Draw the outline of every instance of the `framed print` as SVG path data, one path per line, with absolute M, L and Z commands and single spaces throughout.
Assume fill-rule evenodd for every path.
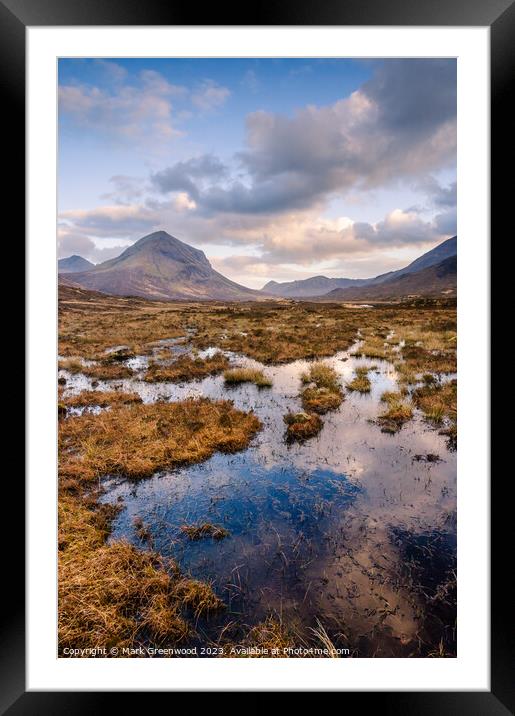
M 506 186 L 495 183 L 490 203 L 490 173 L 506 163 L 507 86 L 513 67 L 513 6 L 400 8 L 362 7 L 280 8 L 236 26 L 206 14 L 203 25 L 190 25 L 187 11 L 119 6 L 19 3 L 1 5 L 8 135 L 15 146 L 26 146 L 26 177 L 18 160 L 12 171 L 12 207 L 26 217 L 27 347 L 26 612 L 18 594 L 5 627 L 3 710 L 9 714 L 90 710 L 102 691 L 341 691 L 410 713 L 510 713 L 509 596 L 497 586 L 505 527 L 490 473 L 489 413 L 489 278 L 491 230 L 507 210 Z

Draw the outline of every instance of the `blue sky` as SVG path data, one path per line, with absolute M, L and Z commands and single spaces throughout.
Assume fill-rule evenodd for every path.
M 59 256 L 77 253 L 97 262 L 110 258 L 142 236 L 160 228 L 204 250 L 216 268 L 235 280 L 258 288 L 269 279 L 290 280 L 320 273 L 333 276 L 368 276 L 398 267 L 456 232 L 456 85 L 454 60 L 247 59 L 104 59 L 65 59 L 59 61 Z

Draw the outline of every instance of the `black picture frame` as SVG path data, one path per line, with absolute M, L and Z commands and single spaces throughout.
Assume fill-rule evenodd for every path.
M 215 4 L 201 8 L 202 23 L 198 23 L 199 9 L 193 5 L 130 0 L 0 0 L 0 69 L 5 142 L 15 151 L 16 161 L 9 163 L 8 203 L 11 214 L 17 216 L 16 229 L 18 236 L 24 231 L 22 224 L 25 213 L 25 32 L 27 27 L 79 25 L 276 25 L 421 26 L 489 26 L 491 31 L 491 168 L 492 184 L 491 207 L 491 236 L 509 226 L 507 213 L 512 204 L 513 180 L 505 181 L 512 171 L 510 152 L 513 117 L 510 107 L 510 82 L 515 75 L 515 5 L 509 0 L 422 0 L 407 2 L 396 0 L 327 0 L 315 3 L 311 0 L 284 0 L 280 4 L 256 3 L 236 18 L 232 7 Z M 348 699 L 360 698 L 359 707 L 380 708 L 384 714 L 477 714 L 494 716 L 513 713 L 515 703 L 513 669 L 514 641 L 512 592 L 506 588 L 506 561 L 503 545 L 509 545 L 510 520 L 503 517 L 503 506 L 511 503 L 507 495 L 513 481 L 509 474 L 502 484 L 491 484 L 491 692 L 345 692 L 345 709 L 350 707 Z M 19 549 L 6 549 L 4 553 L 4 570 L 9 576 L 3 591 L 8 603 L 3 611 L 0 657 L 0 712 L 14 716 L 30 714 L 87 713 L 114 702 L 110 695 L 91 692 L 25 692 L 25 640 L 24 571 Z M 24 504 L 24 488 L 20 475 L 13 471 L 9 476 L 9 511 L 16 509 L 21 520 Z

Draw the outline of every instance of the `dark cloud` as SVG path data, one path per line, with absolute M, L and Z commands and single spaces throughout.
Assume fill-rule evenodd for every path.
M 398 60 L 381 63 L 372 79 L 347 98 L 323 107 L 308 106 L 291 117 L 259 111 L 247 116 L 247 148 L 236 156 L 243 170 L 243 177 L 230 181 L 220 161 L 211 156 L 177 164 L 153 176 L 154 185 L 162 192 L 186 191 L 195 199 L 199 212 L 268 213 L 310 207 L 335 195 L 354 190 L 376 188 L 425 175 L 455 162 L 456 140 L 456 65 L 455 60 Z
M 384 129 L 408 135 L 419 135 L 424 136 L 435 131 L 440 125 L 456 117 L 456 61 L 451 59 L 411 59 L 386 59 L 378 67 L 372 79 L 363 85 L 362 90 L 379 108 L 379 122 Z
M 151 181 L 156 188 L 163 193 L 179 191 L 186 191 L 190 196 L 196 200 L 199 196 L 199 189 L 197 183 L 201 185 L 204 180 L 211 180 L 223 178 L 227 173 L 227 167 L 215 156 L 208 154 L 185 161 L 179 162 L 174 165 L 156 173 L 151 176 Z
M 443 235 L 457 235 L 457 214 L 456 207 L 454 207 L 446 211 L 435 216 L 434 222 L 437 229 Z

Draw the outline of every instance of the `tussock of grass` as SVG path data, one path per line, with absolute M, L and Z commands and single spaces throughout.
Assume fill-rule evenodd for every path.
M 254 413 L 246 413 L 235 409 L 230 401 L 210 401 L 206 399 L 190 399 L 181 402 L 134 405 L 130 407 L 115 406 L 109 411 L 96 415 L 87 414 L 61 421 L 59 435 L 60 463 L 60 476 L 63 485 L 73 488 L 77 482 L 86 482 L 103 475 L 114 474 L 134 478 L 149 476 L 159 469 L 169 468 L 181 464 L 201 461 L 211 456 L 215 451 L 234 452 L 244 448 L 262 425 Z
M 289 413 L 284 416 L 284 421 L 287 426 L 286 434 L 289 441 L 302 441 L 311 437 L 319 433 L 323 427 L 323 423 L 319 415 L 312 413 L 310 414 L 302 412 L 303 413 Z
M 353 380 L 346 385 L 347 389 L 358 392 L 362 393 L 366 393 L 370 392 L 371 388 L 371 383 L 368 375 L 370 368 L 366 367 L 359 367 L 355 370 L 356 374 Z
M 141 398 L 137 393 L 131 393 L 120 391 L 94 391 L 86 390 L 76 395 L 67 397 L 62 400 L 65 406 L 70 407 L 83 407 L 94 406 L 107 407 L 113 405 L 129 405 L 143 402 Z
M 313 413 L 324 414 L 331 410 L 336 409 L 342 402 L 344 398 L 336 371 L 330 366 L 321 362 L 317 362 L 312 364 L 307 372 L 302 374 L 301 379 L 304 384 L 308 384 L 306 388 L 301 393 L 302 405 L 305 411 L 309 413 Z
M 103 362 L 107 364 L 112 363 L 122 362 L 129 359 L 133 358 L 137 355 L 130 348 L 126 347 L 122 347 L 111 351 L 103 358 Z
M 140 516 L 136 516 L 133 521 L 134 529 L 137 536 L 141 541 L 150 543 L 152 541 L 151 534 L 149 528 L 145 524 Z
M 189 356 L 182 356 L 169 365 L 161 365 L 158 363 L 151 363 L 144 377 L 145 382 L 180 382 L 193 380 L 202 378 L 219 373 L 227 369 L 229 365 L 228 359 L 222 353 L 217 353 L 212 356 L 204 359 L 200 358 L 193 358 Z
M 211 524 L 212 523 L 203 523 L 198 525 L 182 526 L 181 530 L 190 540 L 195 541 L 203 538 L 210 537 L 216 540 L 221 540 L 230 535 L 229 531 L 223 527 Z
M 80 373 L 90 378 L 101 380 L 108 380 L 129 378 L 133 375 L 133 371 L 125 365 L 115 362 L 103 361 L 96 364 L 89 365 L 85 365 L 81 362 L 75 359 L 66 359 L 59 361 L 58 368 L 73 373 Z
M 442 384 L 435 383 L 421 387 L 413 392 L 413 400 L 416 406 L 422 410 L 427 420 L 437 425 L 441 425 L 446 418 L 450 423 L 444 432 L 448 435 L 451 447 L 455 447 L 457 438 L 457 381 L 453 380 Z
M 247 368 L 233 368 L 235 369 L 227 370 L 224 374 L 224 379 L 227 384 L 238 384 L 247 382 L 251 382 L 260 387 L 271 387 L 273 383 L 271 379 L 264 374 L 262 370 Z
M 81 505 L 78 500 L 62 496 L 59 505 L 59 567 L 58 571 L 59 613 L 59 647 L 61 654 L 65 648 L 78 649 L 101 647 L 132 647 L 149 637 L 159 643 L 178 644 L 194 631 L 188 621 L 189 613 L 195 616 L 223 607 L 223 603 L 214 593 L 210 585 L 183 577 L 175 565 L 152 552 L 139 550 L 125 541 L 105 545 L 113 509 L 103 506 L 94 510 Z
M 196 617 L 201 616 L 210 612 L 216 611 L 224 608 L 224 604 L 222 600 L 217 597 L 210 584 L 201 581 L 188 578 L 183 578 L 174 585 L 173 594 L 176 600 L 184 607 L 191 609 Z
M 271 616 L 253 627 L 249 632 L 242 643 L 237 644 L 224 645 L 224 656 L 232 658 L 289 658 L 288 650 L 295 648 L 295 642 L 293 637 L 287 630 L 280 620 Z
M 402 393 L 398 392 L 393 392 L 387 391 L 382 394 L 381 401 L 387 404 L 387 410 L 378 417 L 378 421 L 382 428 L 383 432 L 387 432 L 394 433 L 401 429 L 402 425 L 413 417 L 413 411 L 412 407 L 408 402 L 404 401 Z
M 385 336 L 383 331 L 383 335 L 369 335 L 365 337 L 361 346 L 355 351 L 355 355 L 372 359 L 381 359 L 388 360 L 390 357 L 391 345 L 385 345 Z

